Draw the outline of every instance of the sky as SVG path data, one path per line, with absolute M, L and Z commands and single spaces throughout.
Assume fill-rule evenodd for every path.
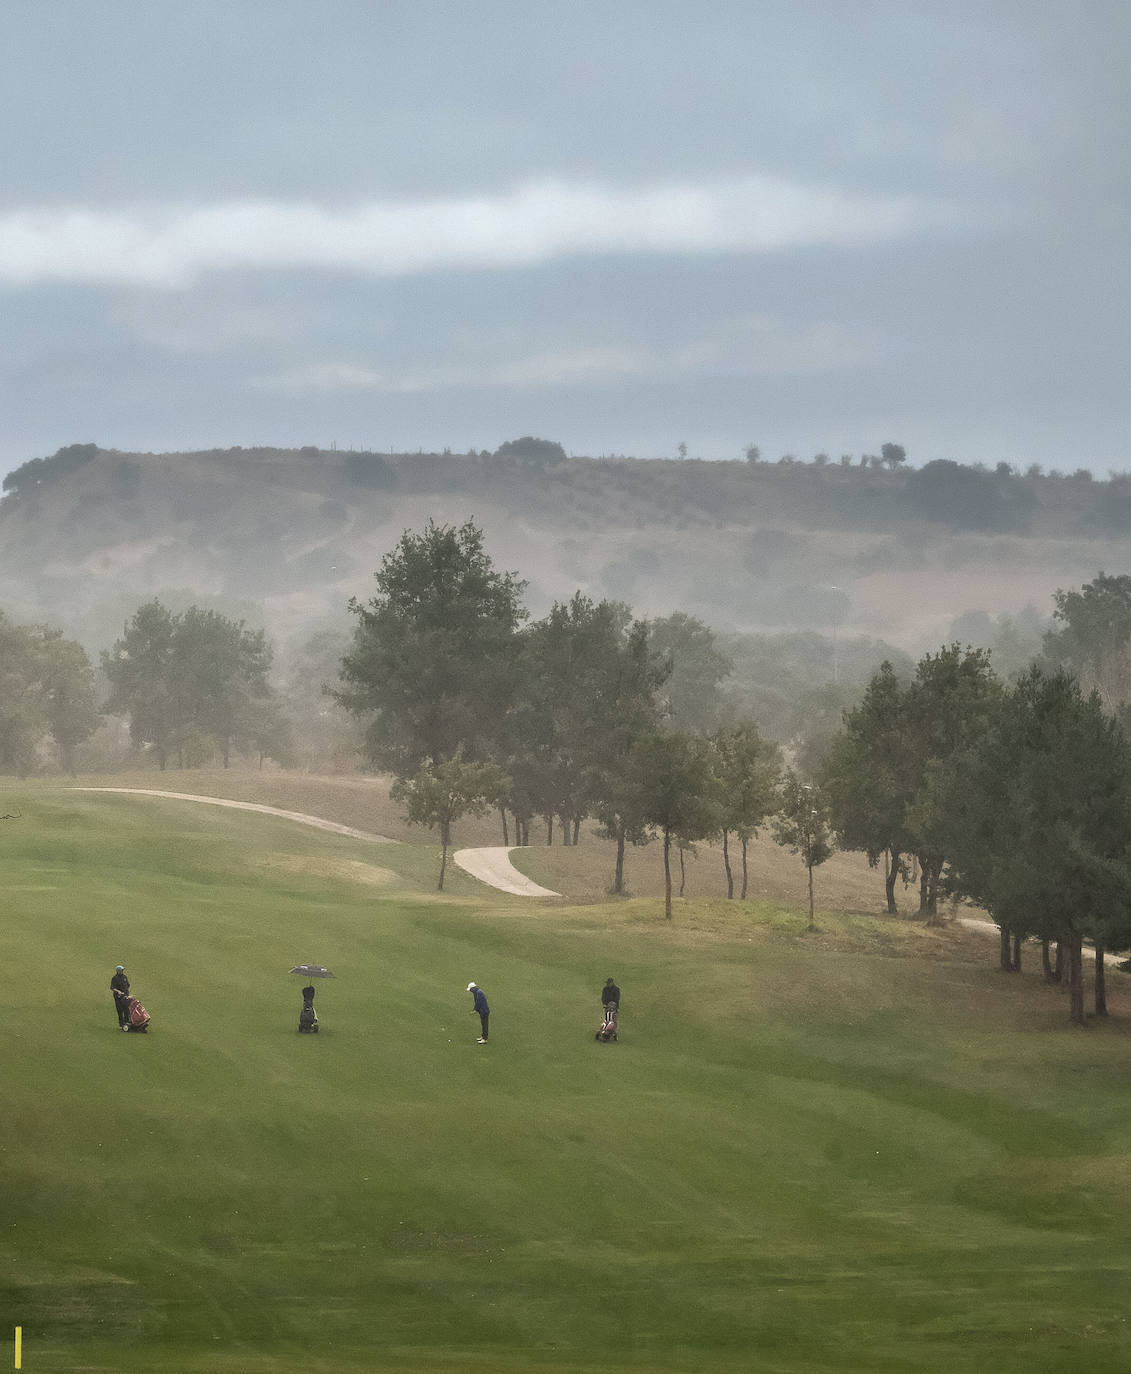
M 1131 99 L 1131 6 L 1124 0 L 696 0 L 379 0 L 48 0 L 4 0 L 0 31 L 0 472 L 74 442 L 143 452 L 262 445 L 467 452 L 528 434 L 559 441 L 570 454 L 739 459 L 752 442 L 766 457 L 859 454 L 900 442 L 915 465 L 939 458 L 1106 473 L 1131 467 Z

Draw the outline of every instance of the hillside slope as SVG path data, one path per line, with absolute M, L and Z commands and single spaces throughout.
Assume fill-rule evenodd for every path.
M 1047 614 L 1053 590 L 1131 564 L 1131 538 L 1124 485 L 978 475 L 978 481 L 997 482 L 997 505 L 969 498 L 948 507 L 917 474 L 831 466 L 570 459 L 549 468 L 502 462 L 483 455 L 380 455 L 301 450 L 235 450 L 182 454 L 128 454 L 77 445 L 82 461 L 37 467 L 0 502 L 0 606 L 18 617 L 49 620 L 94 649 L 106 646 L 139 602 L 161 592 L 184 591 L 242 610 L 281 637 L 343 614 L 349 596 L 367 597 L 373 571 L 404 529 L 473 518 L 483 527 L 494 562 L 529 579 L 528 604 L 536 615 L 577 589 L 627 600 L 640 615 L 686 610 L 720 629 L 812 628 L 881 637 L 915 651 L 934 645 L 954 617 L 969 609 L 1015 612 L 1030 604 Z

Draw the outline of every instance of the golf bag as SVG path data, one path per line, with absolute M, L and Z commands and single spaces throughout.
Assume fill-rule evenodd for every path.
M 619 1008 L 617 1003 L 610 1003 L 605 1006 L 604 1023 L 595 1036 L 595 1040 L 606 1043 L 618 1040 L 618 1018 Z
M 151 1019 L 150 1015 L 137 998 L 131 997 L 127 999 L 128 1013 L 127 1029 L 131 1032 L 146 1033 Z
M 298 1029 L 300 1033 L 318 1033 L 318 1018 L 313 1006 L 314 994 L 314 989 L 312 985 L 302 989 L 303 1001 L 303 1006 L 300 1016 Z

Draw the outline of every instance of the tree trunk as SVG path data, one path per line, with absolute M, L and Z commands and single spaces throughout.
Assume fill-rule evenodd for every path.
M 745 901 L 747 897 L 748 885 L 748 872 L 747 859 L 748 841 L 744 836 L 741 840 L 742 864 L 742 875 L 741 900 Z
M 441 823 L 441 836 L 442 854 L 440 871 L 438 885 L 438 890 L 443 890 L 444 879 L 445 875 L 448 846 L 450 841 L 450 824 L 445 821 Z
M 509 847 L 509 841 L 508 824 L 506 810 L 504 806 L 500 806 L 499 810 L 502 822 L 504 846 Z
M 809 864 L 808 870 L 809 921 L 808 930 L 812 931 L 816 929 L 815 923 L 814 904 L 813 865 Z
M 1008 927 L 1003 924 L 999 927 L 1000 941 L 999 964 L 1001 971 L 1007 972 L 1012 971 L 1012 964 L 1010 946 L 1010 932 Z
M 663 833 L 663 853 L 665 880 L 665 918 L 670 920 L 672 916 L 672 886 L 670 860 L 670 845 L 671 839 L 670 830 L 665 827 Z
M 560 816 L 561 842 L 563 846 L 569 846 L 570 842 L 570 818 L 564 811 Z
M 616 834 L 617 845 L 615 874 L 613 892 L 617 895 L 623 895 L 624 886 L 625 825 L 623 821 L 618 823 Z
M 552 846 L 553 842 L 553 815 L 551 813 L 546 815 L 545 820 L 546 824 L 547 836 L 546 842 L 547 846 Z
M 1044 978 L 1046 982 L 1051 982 L 1055 981 L 1056 977 L 1051 961 L 1050 954 L 1050 941 L 1048 937 L 1042 937 L 1042 963 Z
M 1055 966 L 1054 975 L 1057 982 L 1063 984 L 1065 980 L 1066 973 L 1065 962 L 1065 943 L 1063 939 L 1058 939 L 1056 947 Z
M 1014 932 L 1012 942 L 1012 954 L 1011 969 L 1015 972 L 1020 972 L 1022 967 L 1022 940 L 1019 933 Z
M 1085 1021 L 1084 991 L 1082 972 L 1082 940 L 1080 935 L 1073 932 L 1068 937 L 1070 1008 L 1070 1019 L 1075 1024 L 1083 1025 Z
M 899 854 L 885 850 L 885 889 L 888 914 L 899 914 L 895 896 L 895 886 L 899 871 Z
M 734 882 L 729 858 L 728 831 L 725 827 L 722 831 L 723 853 L 724 869 L 726 874 L 727 884 L 727 894 L 728 900 L 733 899 L 734 891 Z
M 930 864 L 925 866 L 927 871 L 928 885 L 927 912 L 927 923 L 932 926 L 939 924 L 938 917 L 938 887 L 941 874 L 942 860 L 933 860 Z
M 678 845 L 680 873 L 680 883 L 679 894 L 681 898 L 684 896 L 685 886 L 685 850 L 683 845 Z
M 919 917 L 928 918 L 928 882 L 927 867 L 925 863 L 920 863 L 919 868 Z
M 579 842 L 579 836 L 581 819 L 579 816 L 574 818 L 573 833 L 573 844 L 576 848 Z
M 1106 981 L 1104 957 L 1105 953 L 1104 945 L 1097 942 L 1095 946 L 1095 966 L 1094 989 L 1095 1016 L 1108 1016 L 1108 1011 L 1106 1001 Z

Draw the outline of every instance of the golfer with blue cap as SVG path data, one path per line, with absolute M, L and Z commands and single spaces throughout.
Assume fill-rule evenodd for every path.
M 469 982 L 467 991 L 473 993 L 473 1012 L 479 1013 L 481 1024 L 482 1034 L 477 1043 L 483 1044 L 488 1042 L 488 1028 L 489 1006 L 485 995 L 475 982 Z
M 129 1019 L 129 1010 L 128 1006 L 130 985 L 123 965 L 119 964 L 111 980 L 110 985 L 115 1004 L 120 1029 L 128 1031 Z

